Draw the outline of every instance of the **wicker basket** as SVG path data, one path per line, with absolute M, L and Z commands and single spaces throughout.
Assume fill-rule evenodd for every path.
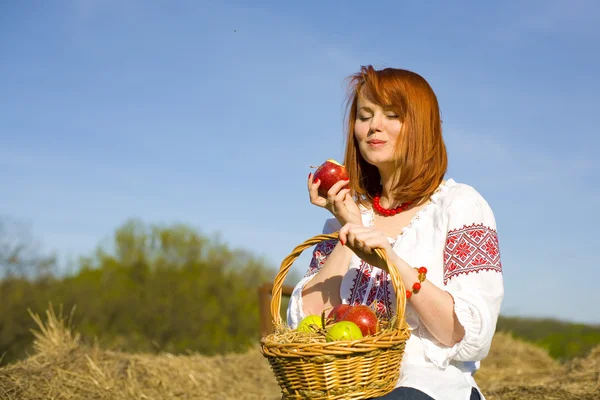
M 289 256 L 285 258 L 275 279 L 272 293 L 271 312 L 275 333 L 265 336 L 261 340 L 261 352 L 268 360 L 282 391 L 282 399 L 366 399 L 381 396 L 393 390 L 399 378 L 400 366 L 406 343 L 410 335 L 405 316 L 406 294 L 405 289 L 396 269 L 390 262 L 384 250 L 376 249 L 377 254 L 387 262 L 390 278 L 396 293 L 396 317 L 389 329 L 382 329 L 377 335 L 367 336 L 359 340 L 316 343 L 283 343 L 275 340 L 277 334 L 287 327 L 281 320 L 280 311 L 283 282 L 291 266 L 303 250 L 323 241 L 339 238 L 337 233 L 318 235 L 297 246 Z

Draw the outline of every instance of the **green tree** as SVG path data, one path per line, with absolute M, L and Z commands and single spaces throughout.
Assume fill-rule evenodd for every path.
M 5 361 L 22 357 L 31 339 L 28 333 L 33 324 L 26 310 L 43 313 L 49 302 L 62 305 L 67 310 L 76 307 L 74 326 L 86 341 L 99 341 L 104 347 L 132 351 L 166 351 L 176 353 L 191 351 L 211 354 L 245 350 L 259 338 L 259 315 L 257 289 L 261 284 L 274 280 L 275 272 L 264 259 L 257 257 L 247 250 L 233 249 L 216 236 L 209 238 L 182 224 L 167 226 L 147 225 L 138 220 L 129 220 L 115 231 L 113 243 L 80 260 L 77 272 L 71 275 L 42 282 L 21 278 L 8 278 L 2 281 L 2 301 L 0 305 L 3 321 L 0 331 L 0 351 L 8 351 Z
M 56 261 L 55 255 L 51 254 L 43 254 L 39 244 L 33 237 L 30 227 L 23 222 L 6 216 L 0 216 L 0 277 L 23 277 L 36 278 L 49 276 L 55 271 Z

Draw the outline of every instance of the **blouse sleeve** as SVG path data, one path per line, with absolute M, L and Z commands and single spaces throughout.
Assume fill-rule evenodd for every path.
M 287 312 L 287 322 L 288 326 L 295 330 L 299 323 L 305 316 L 303 310 L 302 295 L 302 291 L 306 284 L 313 278 L 323 265 L 329 255 L 335 247 L 338 241 L 333 239 L 321 242 L 315 246 L 310 264 L 303 278 L 295 286 L 289 301 Z M 322 233 L 327 234 L 338 231 L 342 227 L 334 217 L 325 221 Z
M 454 298 L 454 310 L 460 323 L 466 333 L 461 341 L 451 347 L 445 346 L 436 340 L 423 325 L 418 330 L 424 344 L 427 357 L 438 367 L 444 368 L 453 360 L 465 362 L 478 362 L 486 357 L 490 348 L 504 294 L 503 280 L 498 238 L 493 212 L 483 197 L 473 189 L 469 189 L 452 199 L 447 209 L 448 222 L 444 255 L 444 273 L 443 277 L 445 289 Z

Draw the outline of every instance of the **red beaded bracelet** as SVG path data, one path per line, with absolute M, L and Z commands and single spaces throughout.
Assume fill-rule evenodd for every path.
M 410 299 L 413 293 L 417 294 L 421 288 L 421 283 L 425 281 L 426 277 L 427 271 L 426 267 L 422 266 L 423 267 L 416 268 L 419 274 L 418 275 L 418 282 L 415 282 L 412 287 L 412 291 L 407 289 L 406 292 L 406 299 Z

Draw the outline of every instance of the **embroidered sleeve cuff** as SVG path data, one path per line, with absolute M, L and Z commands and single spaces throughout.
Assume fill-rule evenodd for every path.
M 475 299 L 469 299 L 459 293 L 452 293 L 454 300 L 454 311 L 460 324 L 464 327 L 465 333 L 461 341 L 452 346 L 445 346 L 435 339 L 427 329 L 423 326 L 419 326 L 419 335 L 422 339 L 426 355 L 437 368 L 446 368 L 452 360 L 467 362 L 475 362 L 483 359 L 488 355 L 496 325 L 496 319 L 489 313 L 482 312 L 476 305 L 482 301 Z
M 457 358 L 457 355 L 464 351 L 465 346 L 468 346 L 471 337 L 476 337 L 479 331 L 479 327 L 475 319 L 468 304 L 460 299 L 455 298 L 454 311 L 457 316 L 459 321 L 465 330 L 465 335 L 461 341 L 450 347 L 444 345 L 435 339 L 431 333 L 422 324 L 419 328 L 418 332 L 424 347 L 426 357 L 438 368 L 443 369 L 447 367 L 452 360 Z

